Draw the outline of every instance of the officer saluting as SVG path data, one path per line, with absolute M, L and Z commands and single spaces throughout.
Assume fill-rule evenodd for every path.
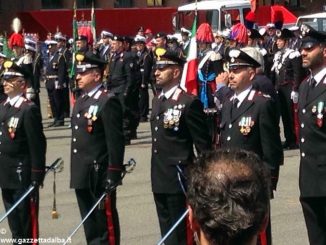
M 4 61 L 4 71 L 2 79 L 5 93 L 8 97 L 0 106 L 0 135 L 1 139 L 0 150 L 0 186 L 2 190 L 2 196 L 4 204 L 6 210 L 9 210 L 13 205 L 23 194 L 31 183 L 36 186 L 42 185 L 45 173 L 45 164 L 46 142 L 41 121 L 41 116 L 38 107 L 32 102 L 26 99 L 23 95 L 27 86 L 27 82 L 30 77 L 29 73 L 24 68 L 20 67 L 11 61 Z M 26 238 L 37 238 L 32 236 L 32 224 L 35 224 L 37 216 L 31 215 L 32 209 L 38 214 L 38 188 L 35 189 L 29 198 L 25 198 L 21 203 L 8 217 L 9 226 L 12 233 L 12 237 L 17 239 Z
M 195 145 L 198 154 L 211 148 L 211 139 L 209 135 L 201 102 L 196 98 L 185 93 L 179 86 L 179 82 L 181 77 L 183 61 L 176 53 L 160 48 L 156 48 L 156 57 L 157 57 L 155 74 L 157 83 L 162 89 L 162 93 L 153 98 L 151 119 L 152 143 L 151 174 L 152 189 L 153 193 L 159 220 L 161 234 L 163 237 L 186 210 L 186 199 L 181 181 L 183 173 L 178 171 L 178 168 L 182 171 L 193 162 L 194 156 L 193 145 Z M 187 241 L 186 222 L 184 220 L 176 229 L 165 242 L 166 245 L 185 245 Z
M 252 88 L 252 81 L 255 75 L 255 69 L 261 65 L 258 62 L 242 50 L 234 48 L 230 50 L 228 54 L 230 75 L 229 73 L 229 84 L 231 88 L 235 92 L 234 96 L 223 104 L 221 124 L 221 145 L 225 148 L 239 148 L 254 152 L 262 158 L 268 165 L 271 171 L 272 179 L 272 186 L 275 191 L 279 172 L 279 165 L 283 164 L 283 152 L 280 139 L 277 113 L 275 105 L 270 96 L 260 93 Z M 271 232 L 269 223 L 269 229 L 262 235 L 267 236 L 267 243 L 271 245 Z
M 301 28 L 302 39 L 301 52 L 304 68 L 308 68 L 311 72 L 309 77 L 301 85 L 299 91 L 299 111 L 300 133 L 300 151 L 301 155 L 300 164 L 299 184 L 300 190 L 300 199 L 307 228 L 310 244 L 317 245 L 326 244 L 326 222 L 325 224 L 326 216 L 325 210 L 326 206 L 326 171 L 325 173 L 326 161 L 325 143 L 326 141 L 326 99 L 326 33 L 316 31 L 308 25 L 302 25 Z
M 75 189 L 77 199 L 82 219 L 86 215 L 91 208 L 104 191 L 120 181 L 124 152 L 124 139 L 122 125 L 123 118 L 121 105 L 118 98 L 108 95 L 102 84 L 103 71 L 105 62 L 91 52 L 76 54 L 76 80 L 83 93 L 77 100 L 73 110 L 71 122 L 72 128 L 71 157 L 71 188 Z M 116 207 L 116 193 L 114 190 L 105 200 L 104 205 L 99 205 L 104 208 L 96 208 L 84 224 L 84 228 L 87 244 L 108 244 L 109 239 L 111 245 L 119 244 L 120 240 L 120 233 L 118 215 Z

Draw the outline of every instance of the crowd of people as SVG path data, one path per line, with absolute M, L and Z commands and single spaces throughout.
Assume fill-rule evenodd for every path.
M 72 134 L 71 149 L 71 178 L 70 187 L 76 190 L 76 196 L 82 219 L 86 216 L 98 198 L 104 193 L 109 194 L 84 223 L 84 228 L 87 244 L 120 244 L 120 231 L 115 187 L 121 183 L 125 145 L 131 144 L 131 140 L 136 139 L 138 123 L 150 121 L 152 134 L 151 185 L 162 237 L 168 232 L 185 210 L 190 209 L 189 219 L 185 219 L 166 240 L 164 244 L 171 245 L 193 244 L 193 232 L 197 233 L 201 244 L 223 245 L 242 244 L 272 244 L 269 201 L 277 187 L 280 168 L 284 161 L 284 150 L 300 148 L 300 199 L 307 227 L 310 244 L 325 244 L 326 238 L 325 208 L 326 193 L 323 184 L 326 178 L 325 165 L 326 156 L 323 145 L 326 135 L 325 119 L 326 105 L 326 33 L 317 31 L 307 25 L 295 26 L 288 29 L 271 23 L 258 30 L 239 23 L 226 30 L 213 32 L 208 23 L 202 23 L 196 33 L 198 65 L 197 72 L 197 95 L 187 93 L 180 83 L 186 58 L 190 47 L 191 32 L 183 27 L 180 34 L 153 33 L 150 29 L 140 28 L 134 37 L 123 37 L 103 30 L 99 42 L 89 43 L 89 37 L 80 34 L 73 41 L 59 32 L 45 40 L 43 50 L 36 40 L 25 37 L 16 31 L 8 43 L 13 52 L 11 57 L 5 52 L 0 53 L 2 84 L 0 112 L 1 130 L 0 159 L 1 169 L 0 185 L 5 206 L 7 211 L 30 184 L 36 187 L 31 198 L 38 207 L 38 187 L 44 183 L 46 142 L 43 132 L 39 97 L 41 82 L 45 82 L 49 104 L 48 117 L 54 117 L 49 127 L 65 126 L 65 118 L 70 117 Z M 27 198 L 8 218 L 13 238 L 31 238 L 31 204 Z M 285 142 L 281 142 L 280 118 L 283 124 Z M 154 94 L 150 113 L 149 88 Z

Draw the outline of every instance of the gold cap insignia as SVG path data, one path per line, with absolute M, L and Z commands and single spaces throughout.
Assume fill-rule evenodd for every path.
M 82 54 L 76 54 L 76 59 L 79 64 L 81 64 L 81 63 L 85 58 L 86 57 Z
M 157 48 L 155 51 L 156 57 L 157 55 L 157 60 L 160 60 L 161 59 L 161 55 L 162 56 L 166 53 L 166 49 L 162 48 Z
M 13 65 L 13 61 L 7 60 L 9 61 L 5 61 L 3 65 L 6 70 L 10 69 Z

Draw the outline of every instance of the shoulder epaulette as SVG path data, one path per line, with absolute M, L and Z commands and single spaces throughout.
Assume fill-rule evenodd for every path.
M 260 91 L 259 92 L 258 90 L 257 95 L 267 98 L 271 98 L 271 96 Z
M 289 58 L 292 59 L 298 57 L 302 56 L 301 55 L 299 51 L 294 51 L 289 54 Z

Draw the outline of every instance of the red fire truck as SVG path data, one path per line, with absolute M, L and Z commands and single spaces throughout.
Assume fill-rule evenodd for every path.
M 185 26 L 190 28 L 193 18 L 195 4 L 189 4 L 178 7 L 138 8 L 95 9 L 97 34 L 104 29 L 115 34 L 124 35 L 135 35 L 139 27 L 150 28 L 155 33 L 161 31 L 168 33 L 177 32 L 180 27 Z M 70 37 L 72 34 L 72 28 L 73 10 L 42 10 L 38 11 L 21 12 L 18 15 L 22 21 L 25 32 L 30 33 L 38 33 L 43 39 L 49 31 L 53 33 L 59 30 Z M 222 29 L 225 25 L 224 18 L 226 14 L 230 17 L 232 22 L 237 17 L 243 23 L 245 15 L 250 9 L 249 0 L 236 0 L 232 1 L 226 0 L 207 0 L 205 1 L 199 1 L 197 5 L 199 13 L 199 23 L 205 21 L 210 23 L 214 29 Z M 260 26 L 273 21 L 273 15 L 277 12 L 281 12 L 284 20 L 284 24 L 295 24 L 297 18 L 283 6 L 260 6 L 256 12 L 256 23 Z M 85 21 L 85 23 L 91 19 L 91 9 L 77 10 L 77 20 L 81 22 Z

